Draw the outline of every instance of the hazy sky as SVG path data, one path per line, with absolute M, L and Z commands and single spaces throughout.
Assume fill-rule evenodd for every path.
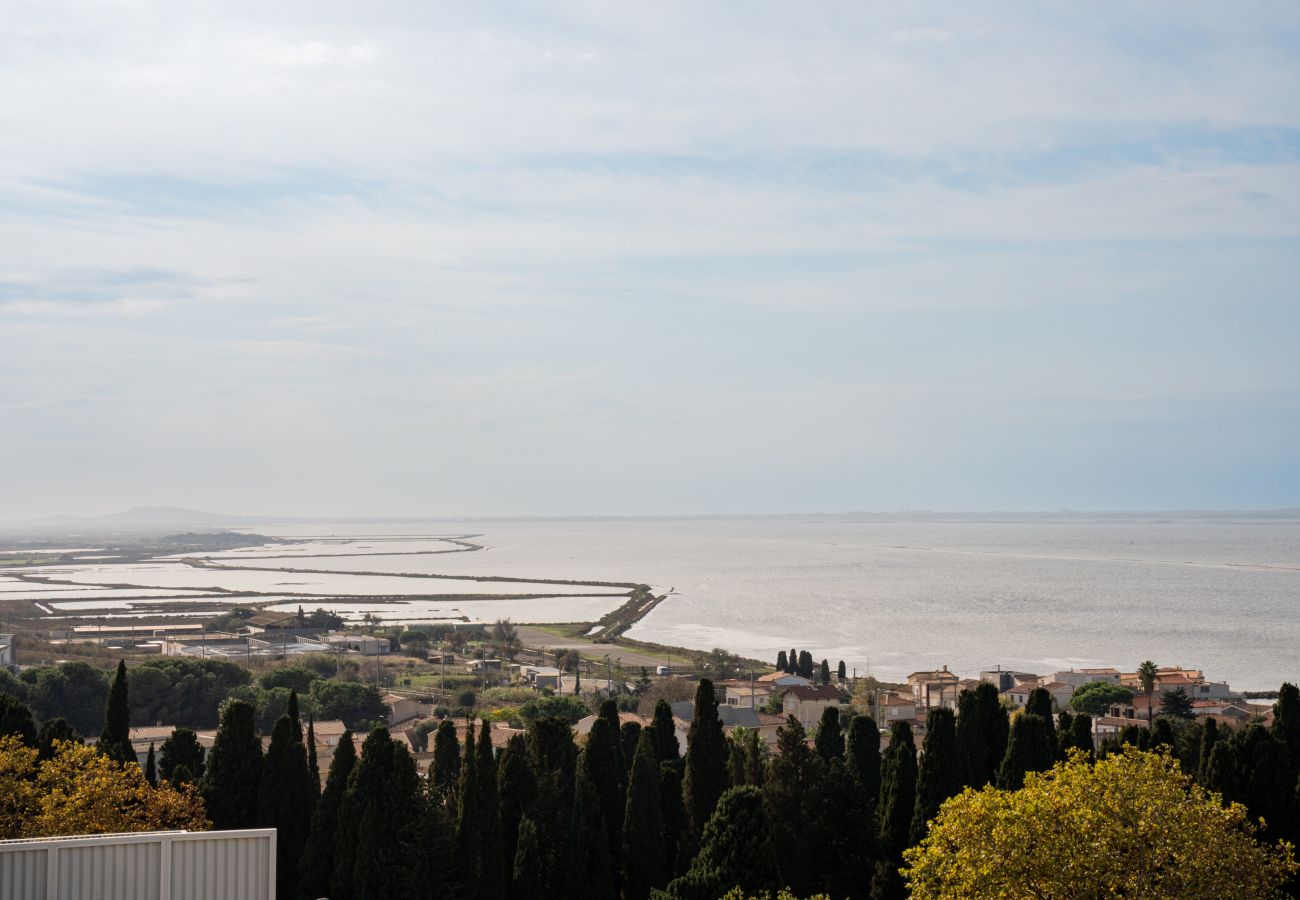
M 613 514 L 832 510 L 1267 507 L 1300 505 L 1300 3 L 773 3 L 81 2 L 0 0 L 0 519 L 168 503 L 246 514 Z

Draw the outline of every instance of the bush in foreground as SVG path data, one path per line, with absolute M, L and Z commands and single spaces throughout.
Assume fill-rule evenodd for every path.
M 915 900 L 947 900 L 951 898 L 1064 898 L 1121 896 L 1188 900 L 1274 897 L 1297 867 L 1289 844 L 1270 846 L 1257 842 L 1243 805 L 1222 805 L 1219 797 L 1195 785 L 1167 753 L 1150 753 L 1128 748 L 1091 766 L 1078 751 L 1046 773 L 1027 773 L 1022 790 L 970 790 L 944 803 L 925 841 L 905 852 L 906 876 Z

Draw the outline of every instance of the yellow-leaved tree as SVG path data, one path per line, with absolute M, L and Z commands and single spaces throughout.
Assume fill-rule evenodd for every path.
M 964 898 L 1072 898 L 1138 897 L 1150 900 L 1209 900 L 1280 897 L 1280 887 L 1297 868 L 1290 844 L 1268 846 L 1258 842 L 1243 805 L 1224 805 L 1219 797 L 1194 784 L 1167 753 L 1149 753 L 1127 748 L 1092 765 L 1078 751 L 1048 772 L 1030 773 L 1022 790 L 969 790 L 945 802 L 923 843 L 905 852 L 906 875 L 914 900 Z
M 0 737 L 0 839 L 175 829 L 204 830 L 210 828 L 201 798 L 190 783 L 176 789 L 164 783 L 153 789 L 135 764 L 123 765 L 104 756 L 91 747 L 75 742 L 56 742 L 54 756 L 41 762 L 35 749 L 24 746 L 16 737 Z

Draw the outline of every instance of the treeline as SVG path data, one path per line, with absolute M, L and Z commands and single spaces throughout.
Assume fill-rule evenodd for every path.
M 792 648 L 787 655 L 785 650 L 779 651 L 776 662 L 776 670 L 796 675 L 825 684 L 831 683 L 832 670 L 827 659 L 823 658 L 819 665 L 815 663 L 812 654 L 808 651 L 799 651 Z M 840 659 L 834 673 L 839 682 L 844 682 L 847 674 L 845 662 Z
M 1019 790 L 1029 772 L 1049 770 L 1060 759 L 1110 758 L 1125 744 L 1164 750 L 1202 785 L 1246 806 L 1251 818 L 1264 818 L 1263 839 L 1295 840 L 1300 817 L 1300 691 L 1284 684 L 1270 726 L 1255 724 L 1226 735 L 1212 719 L 1203 724 L 1161 717 L 1149 729 L 1136 723 L 1115 742 L 1094 749 L 1089 715 L 1054 714 L 1048 691 L 1035 690 L 1026 709 L 1011 716 L 990 683 L 962 692 L 956 709 L 930 709 L 920 754 L 909 722 L 893 723 L 885 750 L 875 720 L 828 709 L 811 739 L 793 717 L 780 729 L 772 751 L 751 729 L 724 736 L 711 681 L 700 681 L 683 756 L 669 705 L 660 701 L 649 726 L 620 722 L 615 703 L 605 702 L 584 741 L 576 741 L 569 720 L 540 718 L 501 748 L 493 747 L 489 725 L 469 722 L 463 743 L 447 719 L 430 736 L 433 752 L 427 775 L 419 776 L 413 757 L 381 727 L 371 731 L 356 755 L 350 733 L 339 742 L 321 792 L 309 722 L 304 729 L 295 689 L 263 755 L 253 706 L 237 699 L 225 704 L 212 752 L 186 761 L 166 750 L 171 781 L 195 780 L 215 828 L 276 827 L 279 897 L 346 899 L 455 897 L 476 900 L 718 898 L 735 886 L 754 894 L 789 886 L 797 897 L 820 893 L 857 900 L 904 897 L 903 852 L 923 841 L 942 803 L 968 787 Z M 126 672 L 119 667 L 99 747 L 115 759 L 135 759 L 126 739 Z M 0 697 L 0 734 L 26 716 L 26 736 L 39 742 L 23 704 Z
M 254 680 L 246 668 L 226 660 L 162 657 L 150 659 L 131 669 L 131 725 L 162 723 L 201 730 L 217 727 L 220 705 L 231 697 L 248 701 L 258 708 L 260 728 L 268 732 L 287 707 L 290 689 L 298 690 L 304 713 L 323 719 L 341 719 L 350 726 L 383 721 L 386 715 L 381 693 L 370 685 L 334 677 L 342 663 L 328 656 L 307 654 L 295 665 L 271 670 Z M 39 721 L 62 717 L 80 734 L 93 734 L 102 724 L 110 681 L 106 673 L 83 662 L 67 662 L 56 665 L 32 667 L 15 676 L 0 668 L 0 691 L 28 704 Z

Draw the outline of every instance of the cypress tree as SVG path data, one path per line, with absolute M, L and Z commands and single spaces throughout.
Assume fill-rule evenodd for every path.
M 482 842 L 481 831 L 481 806 L 478 796 L 482 783 L 477 774 L 474 719 L 469 719 L 467 724 L 457 799 L 458 818 L 456 832 L 457 840 L 456 865 L 458 878 L 465 891 L 466 897 L 472 899 L 482 896 L 477 889 L 479 883 L 481 859 L 479 855 Z
M 1059 757 L 1064 759 L 1066 750 L 1070 744 L 1073 715 L 1067 710 L 1063 710 L 1056 716 L 1056 728 L 1057 740 L 1059 748 Z
M 258 796 L 258 820 L 265 827 L 274 827 L 277 832 L 276 852 L 277 896 L 290 897 L 297 877 L 300 858 L 307 840 L 312 816 L 310 775 L 305 750 L 295 720 L 286 714 L 278 719 L 273 729 L 271 742 L 263 764 Z
M 144 775 L 146 779 L 152 787 L 157 787 L 158 783 L 158 775 L 155 754 L 155 750 L 154 743 L 150 742 L 148 750 L 144 770 Z
M 195 732 L 188 728 L 178 726 L 161 746 L 158 764 L 158 772 L 161 778 L 170 783 L 174 783 L 173 776 L 179 766 L 184 765 L 195 779 L 202 779 L 205 769 L 205 752 L 198 740 Z
M 44 761 L 54 756 L 54 745 L 56 741 L 70 741 L 78 743 L 82 742 L 81 736 L 66 719 L 59 717 L 54 717 L 43 722 L 36 739 L 36 745 L 38 752 L 38 759 Z M 0 706 L 3 705 L 4 695 L 0 695 Z M 0 711 L 0 719 L 4 715 Z
M 593 724 L 585 747 L 578 757 L 578 770 L 585 775 L 596 790 L 609 847 L 610 860 L 618 859 L 622 842 L 621 831 L 626 801 L 626 793 L 622 785 L 623 770 L 618 738 L 605 717 L 600 716 Z
M 311 777 L 313 807 L 319 798 L 321 789 L 321 782 L 314 730 L 314 718 L 310 716 L 306 736 L 306 744 L 308 764 Z
M 659 769 L 661 812 L 663 823 L 664 849 L 664 865 L 669 876 L 685 871 L 689 860 L 685 859 L 690 843 L 686 840 L 687 820 L 683 797 L 682 772 L 682 762 L 678 761 L 660 761 Z
M 819 672 L 821 684 L 826 685 L 830 684 L 830 668 L 827 659 L 824 658 L 820 664 L 820 672 Z
M 781 650 L 778 654 L 776 664 L 776 670 L 784 672 L 788 672 L 788 658 L 785 650 Z
M 120 660 L 111 684 L 107 702 L 104 727 L 98 744 L 99 750 L 108 757 L 123 763 L 130 763 L 138 761 L 129 738 L 129 720 L 128 681 L 124 660 Z
M 669 884 L 667 894 L 675 900 L 714 900 L 734 887 L 739 887 L 745 896 L 775 891 L 782 883 L 782 874 L 777 860 L 771 820 L 759 790 L 750 785 L 728 790 L 720 799 L 715 812 L 704 830 L 700 852 L 687 873 Z
M 844 660 L 839 660 L 837 668 L 837 675 L 838 681 L 842 684 L 846 681 L 847 675 L 847 668 Z
M 662 762 L 676 762 L 680 757 L 680 747 L 676 733 L 676 727 L 670 706 L 665 700 L 661 699 L 656 703 L 652 724 L 654 745 L 658 759 Z
M 1024 777 L 1027 772 L 1048 770 L 1056 759 L 1057 748 L 1050 734 L 1046 720 L 1036 714 L 1025 712 L 1017 716 L 1013 722 L 1005 756 L 998 774 L 998 787 L 1007 790 L 1018 790 L 1024 785 Z
M 519 823 L 515 857 L 512 864 L 513 880 L 512 900 L 541 900 L 541 862 L 537 827 L 530 818 L 524 817 Z
M 807 746 L 806 733 L 801 723 L 792 715 L 777 731 L 777 745 L 769 763 L 769 772 L 763 787 L 764 798 L 772 818 L 771 826 L 776 843 L 785 849 L 784 882 L 799 896 L 821 889 L 824 874 L 819 865 L 824 845 L 830 805 L 843 798 L 827 798 L 823 783 L 826 767 L 821 757 Z
M 508 881 L 512 880 L 520 828 L 526 811 L 532 807 L 537 793 L 537 778 L 522 734 L 511 737 L 500 757 L 498 771 L 499 815 L 504 872 Z
M 647 900 L 651 889 L 662 887 L 668 880 L 663 836 L 664 828 L 660 800 L 660 766 L 648 734 L 642 733 L 634 752 L 623 823 L 622 870 L 622 900 Z
M 415 900 L 424 892 L 418 881 L 420 857 L 417 841 L 420 834 L 420 783 L 414 762 L 405 748 L 391 740 L 387 728 L 380 727 L 373 730 L 367 738 L 352 774 L 341 805 L 335 847 L 335 859 L 330 898 L 334 900 L 364 900 L 381 897 L 387 900 Z
M 834 706 L 827 706 L 824 710 L 814 741 L 816 751 L 823 761 L 829 765 L 833 760 L 842 757 L 845 751 L 845 740 L 841 730 L 839 708 Z
M 173 788 L 178 788 L 183 784 L 195 782 L 196 778 L 190 769 L 183 763 L 178 765 L 173 769 L 171 777 L 168 782 Z
M 620 738 L 621 754 L 626 774 L 624 779 L 625 785 L 630 778 L 630 772 L 633 762 L 636 749 L 642 730 L 641 723 L 634 721 L 623 722 L 619 732 Z
M 712 681 L 701 678 L 695 695 L 694 714 L 688 731 L 686 763 L 683 781 L 684 805 L 687 816 L 689 846 L 697 847 L 705 826 L 726 786 L 727 746 L 717 708 Z
M 927 835 L 929 822 L 934 818 L 943 802 L 962 790 L 961 766 L 957 753 L 955 719 L 952 709 L 932 708 L 927 712 L 926 734 L 924 739 L 918 774 L 915 803 L 910 832 L 910 844 L 918 844 Z
M 849 768 L 845 758 L 837 758 L 824 768 L 820 786 L 820 811 L 814 811 L 812 823 L 817 834 L 817 855 L 816 870 L 819 874 L 817 890 L 832 897 L 861 900 L 869 889 L 876 840 L 874 811 L 868 801 L 866 792 L 857 776 Z
M 1288 682 L 1281 686 L 1278 699 L 1274 705 L 1274 719 L 1272 727 L 1273 735 L 1285 745 L 1293 767 L 1300 770 L 1300 691 L 1295 684 Z
M 797 651 L 792 648 L 789 653 L 788 658 L 788 665 L 787 674 L 799 674 L 799 663 L 800 657 Z
M 537 777 L 537 795 L 530 815 L 537 825 L 540 833 L 558 836 L 558 839 L 541 841 L 539 852 L 544 894 L 549 900 L 563 900 L 569 881 L 567 846 L 573 816 L 576 752 L 571 725 L 566 718 L 552 717 L 530 722 L 525 740 Z
M 206 761 L 206 770 L 201 789 L 209 817 L 216 829 L 236 829 L 256 827 L 258 788 L 262 764 L 262 747 L 256 731 L 254 706 L 244 701 L 231 700 L 222 707 L 220 726 Z
M 1090 755 L 1094 752 L 1094 746 L 1092 734 L 1092 716 L 1081 713 L 1072 717 L 1068 744 L 1069 748 L 1078 749 Z
M 458 790 L 461 762 L 459 745 L 454 724 L 450 719 L 443 719 L 439 724 L 435 733 L 432 764 L 429 773 L 431 787 L 444 802 L 454 799 Z
M 1225 800 L 1243 802 L 1252 818 L 1264 819 L 1262 838 L 1269 842 L 1291 838 L 1296 824 L 1296 810 L 1293 803 L 1293 786 L 1296 774 L 1289 764 L 1286 744 L 1272 731 L 1259 724 L 1251 724 L 1231 738 L 1232 751 L 1231 758 L 1235 771 L 1223 790 Z
M 582 763 L 585 750 L 580 754 L 575 779 L 574 802 L 570 833 L 569 883 L 567 896 L 576 900 L 611 900 L 614 896 L 614 877 L 609 841 L 598 790 L 589 776 L 589 767 Z
M 845 751 L 850 770 L 857 778 L 863 789 L 866 800 L 873 815 L 879 798 L 881 773 L 880 732 L 873 717 L 858 715 L 851 719 L 847 738 Z
M 963 770 L 963 779 L 966 786 L 980 788 L 995 781 L 998 768 L 1005 753 L 1009 730 L 1007 712 L 1001 705 L 997 689 L 989 682 L 983 682 L 972 690 L 963 690 L 959 696 L 956 735 L 959 756 Z
M 479 865 L 478 891 L 481 897 L 496 900 L 505 896 L 506 886 L 497 778 L 497 765 L 491 741 L 491 722 L 483 721 L 480 729 L 475 763 L 476 773 L 480 783 L 478 798 L 480 805 L 479 829 L 480 841 L 478 853 Z
M 810 680 L 814 677 L 814 665 L 811 653 L 808 651 L 801 651 L 799 656 L 798 675 Z
M 38 746 L 38 736 L 31 709 L 19 699 L 0 691 L 0 736 L 15 735 L 26 747 Z
M 898 854 L 907 847 L 910 827 L 916 800 L 917 765 L 916 750 L 910 723 L 900 720 L 891 726 L 890 742 L 882 760 L 882 777 L 880 819 L 880 836 L 882 843 L 892 852 Z
M 1217 721 L 1211 717 L 1206 717 L 1202 732 L 1199 754 L 1199 758 L 1196 775 L 1198 783 L 1208 788 L 1207 777 L 1211 756 L 1219 738 Z
M 1155 722 L 1150 741 L 1150 748 L 1155 749 L 1162 746 L 1169 748 L 1171 752 L 1175 749 L 1175 737 L 1172 725 L 1169 718 L 1161 715 Z
M 1058 738 L 1055 727 L 1052 697 L 1046 689 L 1039 687 L 1030 692 L 1025 707 L 1025 712 L 1037 715 L 1043 719 L 1048 735 L 1053 747 L 1058 746 Z
M 334 866 L 334 853 L 341 805 L 350 775 L 356 763 L 356 755 L 351 731 L 345 731 L 336 747 L 329 768 L 325 786 L 313 813 L 308 838 L 299 862 L 299 896 L 307 900 L 326 896 L 330 890 L 330 879 Z

